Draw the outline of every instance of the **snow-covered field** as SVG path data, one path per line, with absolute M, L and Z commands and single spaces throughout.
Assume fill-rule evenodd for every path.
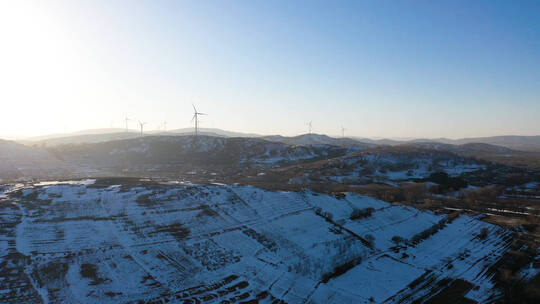
M 453 218 L 408 207 L 394 205 L 355 193 L 339 197 L 309 192 L 273 192 L 247 186 L 213 185 L 209 186 L 169 183 L 136 186 L 103 184 L 90 179 L 77 182 L 45 183 L 3 190 L 5 197 L 0 199 L 0 272 L 0 302 L 49 303 L 137 303 L 167 301 L 171 303 L 231 303 L 235 302 L 270 303 L 277 300 L 293 303 L 369 303 L 394 302 L 409 303 L 434 295 L 457 279 L 469 282 L 465 296 L 480 302 L 496 293 L 488 270 L 507 249 L 512 235 L 509 231 L 468 216 Z M 370 215 L 351 220 L 351 211 L 372 209 Z M 487 238 L 478 236 L 482 229 L 487 230 Z

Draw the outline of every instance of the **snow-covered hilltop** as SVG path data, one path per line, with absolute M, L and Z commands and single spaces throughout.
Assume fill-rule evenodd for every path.
M 272 303 L 280 300 L 290 303 L 410 303 L 443 294 L 445 290 L 458 288 L 463 297 L 481 302 L 499 295 L 492 281 L 494 266 L 509 247 L 513 232 L 464 215 L 438 214 L 383 202 L 366 196 L 351 194 L 336 197 L 308 191 L 296 192 L 272 192 L 252 187 L 141 182 L 137 180 L 99 180 L 6 187 L 0 203 L 2 227 L 0 231 L 0 302 L 51 303 L 207 303 Z

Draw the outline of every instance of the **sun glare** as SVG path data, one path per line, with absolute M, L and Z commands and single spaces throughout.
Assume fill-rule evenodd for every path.
M 53 130 L 61 120 L 62 112 L 62 106 L 76 88 L 74 78 L 77 74 L 78 59 L 76 54 L 77 42 L 69 37 L 69 31 L 60 24 L 55 16 L 37 3 L 30 4 L 24 1 L 2 1 L 0 5 L 0 30 L 2 38 L 2 46 L 0 50 L 0 81 L 2 85 L 0 96 L 3 108 L 12 115 L 4 117 L 1 124 L 2 132 L 10 134 L 21 134 L 44 128 L 38 124 L 43 117 L 50 117 L 49 123 L 46 128 Z

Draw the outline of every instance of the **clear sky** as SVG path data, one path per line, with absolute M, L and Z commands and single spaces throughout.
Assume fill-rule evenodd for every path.
M 200 126 L 265 134 L 295 135 L 307 132 L 306 122 L 313 120 L 313 132 L 338 135 L 343 124 L 348 136 L 381 137 L 469 137 L 513 134 L 540 135 L 540 1 L 215 1 L 0 1 L 0 136 L 26 136 L 94 128 L 124 127 L 124 116 L 148 122 L 148 129 L 157 129 L 161 121 L 167 121 L 168 129 L 189 127 L 192 114 L 191 102 L 208 115 Z

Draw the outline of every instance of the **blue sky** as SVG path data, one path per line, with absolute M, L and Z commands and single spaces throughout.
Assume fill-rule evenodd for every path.
M 468 137 L 513 134 L 540 135 L 540 1 L 322 1 L 14 1 L 0 4 L 0 31 L 8 47 L 0 51 L 0 64 L 9 67 L 0 72 L 0 99 L 7 115 L 0 123 L 0 134 L 18 136 L 96 128 L 122 127 L 124 115 L 147 122 L 152 130 L 165 120 L 169 129 L 190 126 L 192 102 L 208 115 L 201 126 L 265 134 L 295 135 L 307 132 L 306 122 L 313 120 L 313 132 L 338 135 L 343 124 L 349 136 L 378 137 Z

